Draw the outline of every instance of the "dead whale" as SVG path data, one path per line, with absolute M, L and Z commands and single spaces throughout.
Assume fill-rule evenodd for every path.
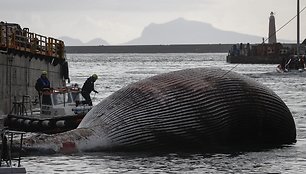
M 90 111 L 75 130 L 54 135 L 38 135 L 25 140 L 23 144 L 26 149 L 47 153 L 68 153 L 82 151 L 134 150 L 132 151 L 145 150 L 199 149 L 199 150 L 235 147 L 262 145 L 278 145 L 294 143 L 296 139 L 296 130 L 294 120 L 286 104 L 271 90 L 254 80 L 234 72 L 211 68 L 197 68 L 171 72 L 154 76 L 129 85 L 119 90 L 103 100 Z

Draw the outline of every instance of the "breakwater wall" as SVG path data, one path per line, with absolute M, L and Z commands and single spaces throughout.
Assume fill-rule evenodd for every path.
M 66 46 L 66 53 L 226 53 L 231 49 L 232 45 L 233 44 L 186 44 L 184 45 L 128 45 L 106 46 Z
M 0 57 L 0 116 L 9 113 L 13 105 L 13 101 L 22 101 L 22 96 L 27 95 L 31 96 L 33 100 L 33 97 L 39 95 L 35 89 L 35 85 L 36 81 L 40 76 L 42 71 L 44 70 L 48 72 L 48 77 L 50 81 L 52 87 L 59 87 L 63 86 L 62 78 L 60 74 L 61 68 L 60 64 L 55 65 L 46 59 L 39 56 L 28 56 L 25 54 L 11 54 L 1 50 Z

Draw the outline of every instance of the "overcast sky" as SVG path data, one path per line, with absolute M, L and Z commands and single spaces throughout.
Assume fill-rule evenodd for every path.
M 80 39 L 85 42 L 95 38 L 101 38 L 112 44 L 118 44 L 126 42 L 140 36 L 143 28 L 151 23 L 161 24 L 181 17 L 187 20 L 191 20 L 209 23 L 215 27 L 223 30 L 232 31 L 264 37 L 268 36 L 268 20 L 271 11 L 275 12 L 276 24 L 276 28 L 278 29 L 296 15 L 297 4 L 297 0 L 0 0 L 0 20 L 6 22 L 12 22 L 20 24 L 22 28 L 27 27 L 32 31 L 40 34 L 57 38 L 63 36 L 67 36 Z M 280 39 L 296 40 L 296 19 L 279 32 L 276 36 Z M 306 10 L 301 13 L 301 41 L 306 37 Z M 300 0 L 300 10 L 306 6 L 306 0 Z

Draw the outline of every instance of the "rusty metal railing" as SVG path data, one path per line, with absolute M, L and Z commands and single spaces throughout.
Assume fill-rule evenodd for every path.
M 17 24 L 10 24 L 2 22 L 0 24 L 0 49 L 11 49 L 19 51 L 27 52 L 36 55 L 40 55 L 53 57 L 58 58 L 65 59 L 64 52 L 65 54 L 65 46 L 63 41 L 51 37 L 47 37 L 36 33 L 30 32 L 28 28 L 25 28 L 21 29 L 21 27 Z

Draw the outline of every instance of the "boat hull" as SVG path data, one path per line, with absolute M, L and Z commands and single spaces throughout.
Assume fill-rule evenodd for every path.
M 42 133 L 51 134 L 59 133 L 71 130 L 77 128 L 77 127 L 83 118 L 84 118 L 85 114 L 75 115 L 64 116 L 60 116 L 49 118 L 39 118 L 39 116 L 33 117 L 35 116 L 20 116 L 12 114 L 8 114 L 4 121 L 4 126 L 11 130 L 21 131 L 28 132 L 38 132 Z
M 0 167 L 0 174 L 26 174 L 26 169 L 23 167 Z

